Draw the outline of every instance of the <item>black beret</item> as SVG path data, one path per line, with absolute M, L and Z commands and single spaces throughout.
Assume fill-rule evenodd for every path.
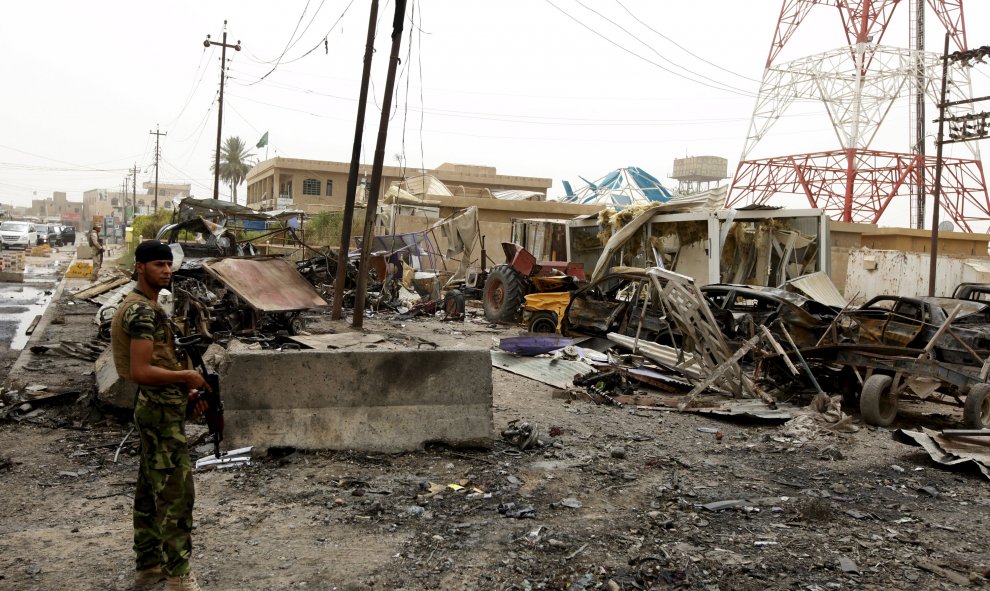
M 157 240 L 145 240 L 138 245 L 135 251 L 135 261 L 139 263 L 145 263 L 158 260 L 164 260 L 173 261 L 173 255 L 172 251 L 167 244 Z

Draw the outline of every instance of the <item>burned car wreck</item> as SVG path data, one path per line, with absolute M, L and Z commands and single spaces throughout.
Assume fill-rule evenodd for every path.
M 873 298 L 858 309 L 848 311 L 843 315 L 852 321 L 851 341 L 862 344 L 886 345 L 914 349 L 923 349 L 934 340 L 933 351 L 937 360 L 946 362 L 981 366 L 990 353 L 990 303 L 960 299 L 932 297 L 912 297 L 883 295 Z M 940 331 L 941 326 L 948 323 L 952 331 Z
M 823 338 L 837 316 L 840 310 L 795 293 L 778 288 L 723 284 L 701 286 L 701 291 L 709 302 L 722 331 L 730 341 L 743 341 L 756 335 L 760 326 L 767 326 L 775 336 L 787 341 L 785 330 L 799 346 L 814 346 Z

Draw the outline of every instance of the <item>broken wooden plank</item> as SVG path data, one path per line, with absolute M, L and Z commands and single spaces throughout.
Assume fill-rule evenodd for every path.
M 100 295 L 106 292 L 116 288 L 130 281 L 129 277 L 121 275 L 100 282 L 94 285 L 79 291 L 73 294 L 74 299 L 87 300 Z
M 42 317 L 42 315 L 36 315 L 25 331 L 25 335 L 32 335 L 34 332 Z

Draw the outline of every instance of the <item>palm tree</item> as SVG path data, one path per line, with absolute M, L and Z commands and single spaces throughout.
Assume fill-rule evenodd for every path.
M 255 155 L 247 150 L 245 142 L 239 136 L 232 136 L 227 138 L 220 150 L 220 165 L 219 178 L 231 186 L 232 196 L 232 201 L 237 203 L 237 188 L 245 179 L 247 173 L 255 163 L 253 159 Z M 211 172 L 215 173 L 215 153 L 214 159 L 211 163 Z

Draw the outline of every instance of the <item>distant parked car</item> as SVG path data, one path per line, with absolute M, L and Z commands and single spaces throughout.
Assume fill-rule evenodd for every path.
M 38 237 L 38 233 L 34 225 L 30 222 L 16 221 L 4 221 L 0 226 L 0 245 L 4 248 L 17 248 L 28 249 L 37 244 Z
M 63 244 L 68 245 L 74 245 L 76 240 L 76 235 L 74 227 L 70 225 L 66 225 L 61 227 L 61 239 Z
M 37 232 L 37 245 L 48 244 L 53 247 L 61 246 L 61 237 L 59 232 L 55 230 L 54 226 L 51 224 L 35 224 Z

